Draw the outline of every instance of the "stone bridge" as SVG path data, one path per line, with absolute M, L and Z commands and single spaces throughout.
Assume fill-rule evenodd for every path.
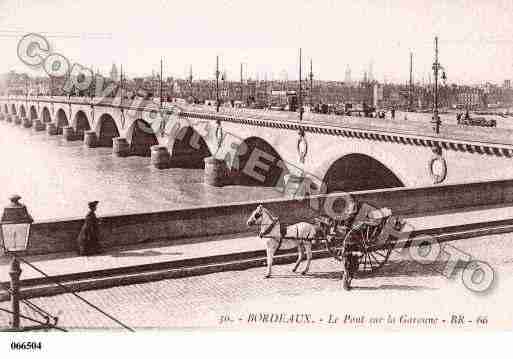
M 67 141 L 82 140 L 88 147 L 111 146 L 117 156 L 150 156 L 152 164 L 159 168 L 184 167 L 205 167 L 205 181 L 214 185 L 276 186 L 283 188 L 321 189 L 328 192 L 364 190 L 392 187 L 427 185 L 437 183 L 456 183 L 513 178 L 513 130 L 457 126 L 443 124 L 440 134 L 434 134 L 429 123 L 357 117 L 336 116 L 305 113 L 302 122 L 295 113 L 260 110 L 221 108 L 218 113 L 213 106 L 180 104 L 176 102 L 160 104 L 148 101 L 113 98 L 107 99 L 64 97 L 1 97 L 0 102 L 0 120 L 4 120 L 53 135 L 63 135 Z

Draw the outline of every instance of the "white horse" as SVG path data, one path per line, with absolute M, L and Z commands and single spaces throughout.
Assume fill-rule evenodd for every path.
M 309 269 L 312 256 L 312 242 L 316 237 L 316 229 L 314 225 L 306 222 L 297 223 L 286 227 L 286 230 L 282 231 L 279 218 L 274 216 L 269 210 L 260 205 L 252 213 L 247 222 L 247 226 L 260 225 L 259 237 L 266 239 L 267 263 L 267 273 L 264 278 L 269 278 L 271 275 L 271 270 L 274 254 L 280 248 L 288 249 L 298 247 L 298 258 L 292 270 L 294 273 L 303 259 L 303 246 L 306 252 L 307 262 L 305 269 L 300 273 L 303 275 L 307 273 Z

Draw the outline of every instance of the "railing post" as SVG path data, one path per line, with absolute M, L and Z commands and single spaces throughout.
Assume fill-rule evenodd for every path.
M 18 259 L 14 255 L 11 265 L 9 273 L 10 277 L 10 290 L 11 304 L 13 316 L 11 324 L 12 329 L 16 330 L 20 330 L 20 307 L 19 300 L 20 302 L 19 293 L 19 284 L 21 273 L 21 269 L 20 264 Z

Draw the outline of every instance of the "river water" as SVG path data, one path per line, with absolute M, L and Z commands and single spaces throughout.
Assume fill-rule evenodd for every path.
M 270 187 L 227 186 L 222 188 L 212 187 L 203 183 L 203 170 L 174 168 L 162 170 L 155 169 L 150 164 L 150 159 L 146 157 L 132 157 L 120 158 L 113 156 L 111 148 L 86 148 L 81 141 L 67 142 L 60 136 L 50 136 L 43 132 L 36 132 L 0 120 L 0 210 L 8 203 L 9 195 L 16 193 L 22 196 L 22 202 L 26 204 L 35 220 L 82 217 L 87 213 L 87 202 L 94 200 L 100 201 L 98 212 L 100 216 L 113 214 L 134 213 L 192 207 L 191 206 L 238 202 L 251 200 L 278 198 L 283 195 Z

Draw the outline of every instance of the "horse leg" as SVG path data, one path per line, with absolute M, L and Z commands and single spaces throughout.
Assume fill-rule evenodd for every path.
M 311 242 L 308 241 L 304 243 L 305 246 L 307 260 L 307 263 L 305 269 L 300 273 L 303 275 L 305 275 L 309 270 L 310 265 L 312 257 L 312 249 Z
M 267 254 L 267 273 L 264 278 L 270 278 L 271 276 L 271 269 L 273 260 L 274 250 L 271 245 L 268 245 L 266 250 Z
M 296 262 L 294 268 L 293 266 L 292 272 L 296 272 L 296 271 L 303 259 L 303 247 L 301 243 L 302 242 L 298 242 L 297 247 L 298 245 L 298 258 Z

